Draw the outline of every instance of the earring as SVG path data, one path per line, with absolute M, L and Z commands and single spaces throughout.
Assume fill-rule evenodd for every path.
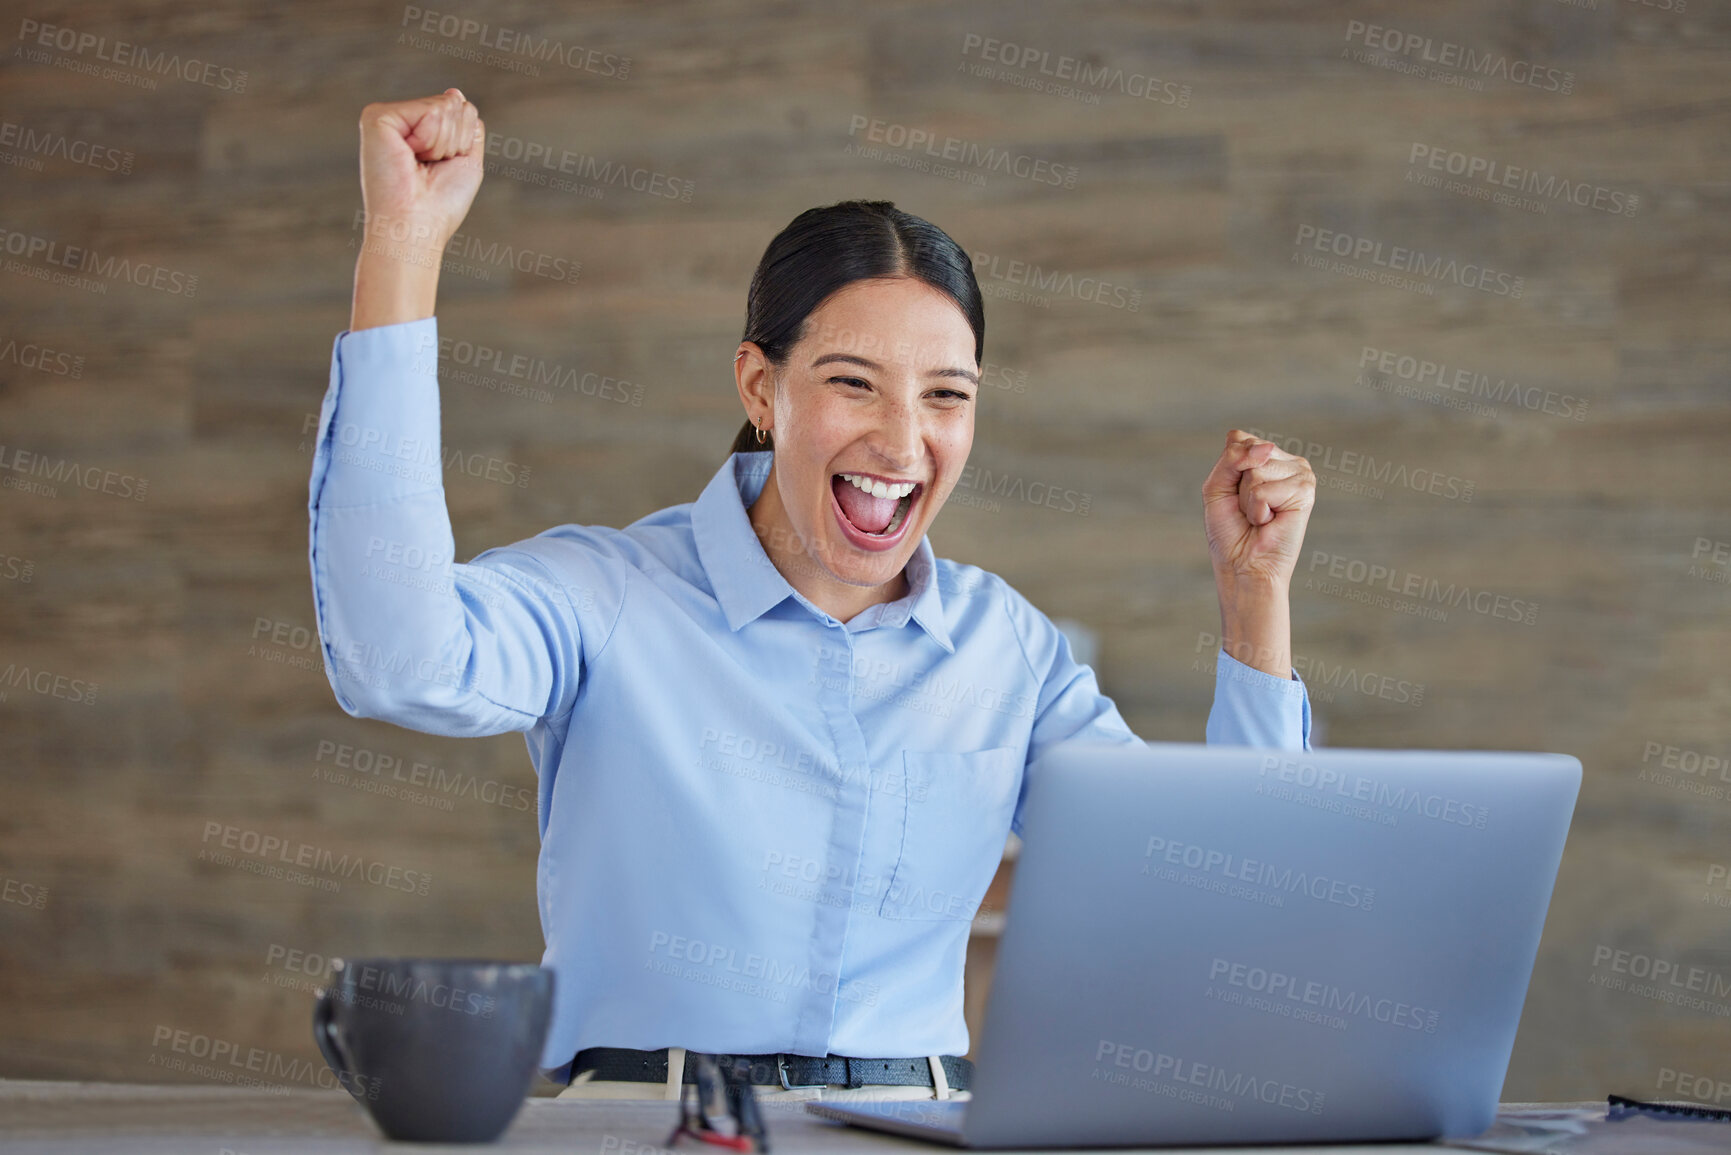
M 760 423 L 756 426 L 756 440 L 758 444 L 763 444 L 765 441 L 765 433 Z

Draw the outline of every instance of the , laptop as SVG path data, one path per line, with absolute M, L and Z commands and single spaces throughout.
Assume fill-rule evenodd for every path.
M 808 1102 L 808 1112 L 858 1125 L 970 1147 L 1178 1145 L 1417 1139 L 1478 1134 L 1492 1125 L 1582 774 L 1578 759 L 1563 754 L 1339 749 L 1299 751 L 1152 742 L 1144 747 L 1063 744 L 1029 767 L 1024 832 L 968 1101 Z

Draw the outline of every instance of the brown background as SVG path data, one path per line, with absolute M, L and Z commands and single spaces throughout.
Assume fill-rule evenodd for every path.
M 770 4 L 470 4 L 436 9 L 630 58 L 627 75 L 543 64 L 537 77 L 399 41 L 405 8 L 390 4 L 31 4 L 23 17 L 248 73 L 245 88 L 165 77 L 151 90 L 66 66 L 103 63 L 92 50 L 25 55 L 16 19 L 0 76 L 5 122 L 131 156 L 129 173 L 6 147 L 0 228 L 198 276 L 192 296 L 101 277 L 105 293 L 39 279 L 52 256 L 6 253 L 0 278 L 0 613 L 0 775 L 0 1076 L 160 1080 L 165 1027 L 317 1062 L 306 1025 L 311 977 L 284 964 L 290 952 L 538 955 L 534 813 L 447 792 L 448 810 L 319 780 L 323 742 L 533 790 L 522 738 L 450 741 L 344 716 L 317 665 L 307 567 L 305 422 L 324 394 L 332 338 L 346 325 L 359 205 L 355 121 L 363 103 L 463 87 L 496 132 L 693 182 L 689 203 L 610 187 L 600 199 L 488 174 L 464 233 L 582 266 L 570 281 L 454 257 L 441 282 L 440 333 L 641 385 L 638 407 L 565 390 L 546 405 L 442 365 L 446 443 L 531 469 L 525 486 L 447 473 L 459 558 L 564 522 L 621 524 L 698 494 L 741 421 L 729 371 L 750 273 L 769 238 L 803 208 L 856 196 L 886 198 L 939 224 L 974 254 L 988 294 L 1011 260 L 1139 291 L 1135 310 L 1055 291 L 1046 302 L 989 299 L 986 353 L 1006 387 L 983 391 L 973 463 L 996 478 L 938 519 L 934 548 L 1001 573 L 1048 612 L 1099 632 L 1101 682 L 1144 738 L 1198 739 L 1210 698 L 1214 605 L 1197 489 L 1232 424 L 1304 438 L 1323 481 L 1298 587 L 1318 552 L 1537 602 L 1533 626 L 1455 608 L 1440 622 L 1295 587 L 1295 635 L 1326 744 L 1558 749 L 1581 757 L 1586 779 L 1504 1094 L 1509 1099 L 1656 1093 L 1662 1069 L 1731 1078 L 1731 1020 L 1594 985 L 1596 949 L 1625 949 L 1731 976 L 1731 917 L 1709 868 L 1731 862 L 1731 783 L 1703 773 L 1646 781 L 1648 743 L 1731 755 L 1726 566 L 1709 555 L 1731 536 L 1727 512 L 1731 293 L 1731 18 L 1714 3 L 1329 4 Z M 426 897 L 350 881 L 334 894 L 201 860 L 210 821 L 432 873 Z M 1304 225 L 1487 265 L 1523 279 L 1520 298 L 1420 277 L 1428 295 L 1296 262 Z M 1358 377 L 1368 345 L 1587 400 L 1583 421 L 1502 403 L 1493 416 L 1396 395 Z M 1567 94 L 1490 77 L 1478 91 L 1353 57 L 1352 21 L 1373 22 L 1571 76 Z M 1638 197 L 1633 215 L 1545 199 L 1542 212 L 1408 181 L 1415 144 Z M 1075 167 L 1073 188 L 962 164 L 965 179 L 909 166 L 924 150 L 858 154 L 857 116 Z M 987 37 L 1189 88 L 1187 100 L 1139 99 L 1109 84 L 1043 92 L 1039 65 L 975 74 Z M 141 501 L 63 480 L 51 495 L 22 489 L 19 452 L 149 482 Z M 1471 502 L 1369 481 L 1335 466 L 1350 452 L 1472 483 Z M 1087 496 L 1086 516 L 1016 499 L 1035 481 Z M 65 353 L 45 370 L 24 365 L 26 344 Z M 969 1005 L 983 997 L 990 939 L 983 936 Z

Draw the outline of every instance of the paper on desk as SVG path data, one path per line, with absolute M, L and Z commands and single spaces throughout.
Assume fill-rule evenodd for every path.
M 1731 1152 L 1731 1124 L 1707 1120 L 1663 1119 L 1640 1116 L 1609 1120 L 1604 1106 L 1556 1108 L 1528 1107 L 1499 1109 L 1496 1123 L 1484 1133 L 1472 1138 L 1438 1140 L 1440 1145 L 1518 1155 L 1625 1155 L 1634 1150 L 1646 1155 L 1724 1155 Z

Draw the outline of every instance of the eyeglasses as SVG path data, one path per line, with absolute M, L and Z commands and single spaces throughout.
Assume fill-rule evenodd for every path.
M 687 1068 L 695 1067 L 695 1081 L 682 1084 L 679 1103 L 679 1121 L 664 1145 L 670 1147 L 683 1135 L 688 1134 L 705 1142 L 743 1152 L 770 1152 L 768 1137 L 751 1082 L 749 1060 L 729 1057 L 718 1060 L 715 1056 L 687 1052 Z
M 1612 1094 L 1607 1096 L 1609 1118 L 1619 1120 L 1631 1114 L 1648 1113 L 1665 1117 L 1681 1117 L 1722 1121 L 1731 1121 L 1731 1110 L 1721 1109 L 1686 1103 L 1655 1103 Z

